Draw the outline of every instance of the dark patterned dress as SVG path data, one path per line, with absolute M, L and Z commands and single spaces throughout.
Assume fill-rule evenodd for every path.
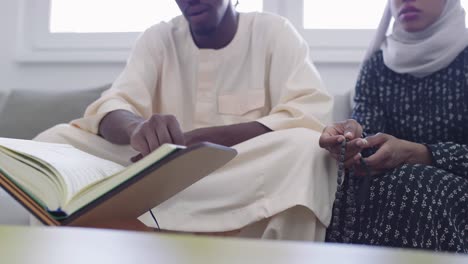
M 395 73 L 384 65 L 382 51 L 378 52 L 364 65 L 357 83 L 353 118 L 363 125 L 364 131 L 369 135 L 381 132 L 389 134 L 398 138 L 426 145 L 432 155 L 433 161 L 432 166 L 416 165 L 405 165 L 372 178 L 363 199 L 358 201 L 356 198 L 363 188 L 360 178 L 348 175 L 343 186 L 338 192 L 334 207 L 334 222 L 327 231 L 327 241 L 334 242 L 409 248 L 414 248 L 468 253 L 468 68 L 468 47 L 446 68 L 424 78 L 417 78 L 407 74 Z

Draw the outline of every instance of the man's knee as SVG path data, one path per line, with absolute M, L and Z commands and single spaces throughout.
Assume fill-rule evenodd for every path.
M 42 132 L 36 136 L 33 140 L 38 141 L 46 142 L 61 143 L 67 143 L 64 140 L 63 135 L 67 134 L 68 132 L 72 130 L 79 129 L 68 124 L 59 124 L 57 125 L 52 127 Z
M 285 130 L 283 136 L 288 145 L 292 146 L 295 149 L 312 149 L 317 147 L 318 145 L 318 140 L 321 134 L 316 131 L 310 129 L 304 128 L 293 128 L 295 129 L 291 129 Z
M 262 236 L 262 238 L 266 239 L 289 240 L 316 241 L 324 241 L 326 228 L 318 219 L 314 213 L 306 207 L 302 206 L 294 206 L 270 218 L 268 223 Z

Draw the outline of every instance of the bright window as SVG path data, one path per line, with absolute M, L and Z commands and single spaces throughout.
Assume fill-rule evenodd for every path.
M 167 21 L 176 16 L 181 14 L 175 0 L 51 0 L 50 33 L 94 33 L 117 32 L 140 32 L 152 25 L 161 21 Z M 241 0 L 238 6 L 238 11 L 261 11 L 263 0 Z
M 21 45 L 18 45 L 18 59 L 24 61 L 99 61 L 125 61 L 131 48 L 141 31 L 161 21 L 166 21 L 180 14 L 175 0 L 17 0 L 24 3 L 21 11 L 24 22 L 21 28 L 20 41 Z M 254 11 L 265 11 L 278 14 L 289 19 L 310 45 L 314 61 L 332 63 L 352 63 L 361 62 L 366 49 L 373 37 L 384 6 L 387 0 L 280 0 L 239 0 L 238 10 L 243 12 Z M 461 0 L 463 5 L 468 9 L 468 0 Z
M 385 0 L 358 0 L 354 1 L 346 0 L 328 0 L 324 1 L 308 0 L 304 0 L 304 28 L 309 29 L 371 29 L 377 26 L 383 11 L 385 5 L 387 1 Z
M 375 29 L 379 22 L 387 0 L 357 0 L 353 1 L 347 0 L 328 0 L 324 1 L 310 0 L 304 0 L 304 7 L 303 11 L 304 17 L 303 25 L 305 29 Z M 461 0 L 462 4 L 465 8 L 468 8 L 468 0 Z

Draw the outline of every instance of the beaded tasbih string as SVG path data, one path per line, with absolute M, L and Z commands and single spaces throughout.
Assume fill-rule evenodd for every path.
M 363 178 L 359 188 L 359 200 L 356 199 L 356 178 L 353 170 L 349 170 L 347 186 L 348 185 L 347 190 L 344 183 L 346 175 L 345 163 L 346 151 L 346 145 L 347 141 L 342 141 L 338 166 L 337 185 L 337 189 L 334 206 L 332 223 L 331 224 L 331 235 L 329 240 L 336 243 L 338 239 L 345 243 L 350 243 L 354 234 L 353 226 L 354 226 L 356 222 L 357 210 L 363 203 L 367 197 L 370 183 L 370 171 L 363 158 L 360 159 L 361 166 L 366 170 L 366 177 Z M 343 228 L 344 234 L 340 234 L 340 224 L 344 224 Z M 343 203 L 345 203 L 345 212 L 342 212 L 341 208 Z M 346 199 L 344 199 L 345 193 L 344 194 L 346 188 Z

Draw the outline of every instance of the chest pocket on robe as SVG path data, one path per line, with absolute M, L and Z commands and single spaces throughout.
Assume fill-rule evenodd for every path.
M 265 91 L 260 89 L 256 90 L 252 90 L 241 93 L 229 94 L 224 94 L 218 95 L 218 112 L 222 119 L 224 120 L 225 124 L 229 124 L 243 122 L 253 121 L 259 118 L 264 116 L 268 112 L 265 106 Z

